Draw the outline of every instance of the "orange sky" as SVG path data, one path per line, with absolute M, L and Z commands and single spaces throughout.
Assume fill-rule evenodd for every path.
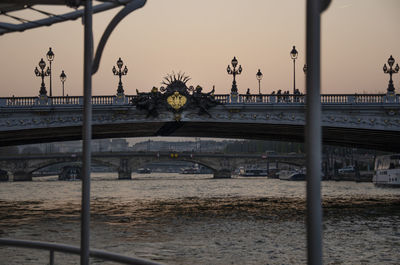
M 259 67 L 264 75 L 261 85 L 262 93 L 269 93 L 276 89 L 293 90 L 293 63 L 288 55 L 295 44 L 300 55 L 296 63 L 296 87 L 304 91 L 304 75 L 302 69 L 305 59 L 305 1 L 295 0 L 274 1 L 270 0 L 167 0 L 148 0 L 146 5 L 123 20 L 112 35 L 104 51 L 99 71 L 93 78 L 93 95 L 115 95 L 118 82 L 111 70 L 120 56 L 128 67 L 129 73 L 123 80 L 126 94 L 135 94 L 136 89 L 145 91 L 159 85 L 166 73 L 182 71 L 192 77 L 188 85 L 202 85 L 207 92 L 215 85 L 217 93 L 229 93 L 232 79 L 226 72 L 226 67 L 235 55 L 243 68 L 243 72 L 237 79 L 239 92 L 244 94 L 248 87 L 254 93 L 258 92 L 256 74 Z M 398 28 L 400 24 L 400 0 L 333 0 L 331 6 L 322 16 L 322 93 L 382 93 L 386 91 L 388 78 L 382 71 L 382 67 L 391 54 L 400 63 L 400 36 Z M 0 96 L 35 96 L 39 94 L 40 80 L 34 74 L 34 68 L 50 47 L 54 49 L 55 57 L 53 64 L 53 96 L 61 95 L 61 83 L 59 78 L 62 68 L 68 76 L 64 87 L 69 95 L 82 95 L 83 74 L 83 26 L 78 20 L 18 33 L 13 33 L 0 36 L 2 64 L 0 74 Z M 106 26 L 116 11 L 94 15 L 94 34 L 96 46 Z M 393 77 L 396 89 L 400 89 L 400 73 Z M 54 7 L 46 7 L 42 8 L 51 11 Z

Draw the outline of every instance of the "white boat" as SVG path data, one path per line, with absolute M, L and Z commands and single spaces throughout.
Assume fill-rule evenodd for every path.
M 260 176 L 264 177 L 268 176 L 268 171 L 267 169 L 254 167 L 249 168 L 241 167 L 239 170 L 239 176 L 249 177 L 253 177 Z
M 375 162 L 374 175 L 372 181 L 377 186 L 381 186 L 400 187 L 400 154 L 396 154 L 392 155 L 376 156 Z
M 294 170 L 281 170 L 283 171 L 279 171 L 277 174 L 281 180 L 289 180 L 294 181 L 305 180 L 306 176 L 302 171 Z
M 150 174 L 151 173 L 151 169 L 149 168 L 139 168 L 137 171 L 137 173 L 142 174 Z
M 200 174 L 200 169 L 195 167 L 191 167 L 187 168 L 182 168 L 180 174 Z

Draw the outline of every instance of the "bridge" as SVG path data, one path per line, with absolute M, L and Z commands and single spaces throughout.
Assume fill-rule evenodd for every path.
M 199 153 L 181 152 L 139 152 L 127 151 L 125 152 L 100 152 L 92 154 L 92 158 L 93 164 L 102 165 L 109 167 L 118 173 L 118 179 L 131 179 L 131 173 L 137 169 L 154 162 L 175 160 L 196 163 L 204 166 L 213 170 L 214 178 L 230 178 L 232 172 L 240 166 L 248 164 L 265 164 L 266 166 L 271 162 L 276 162 L 297 165 L 304 165 L 305 159 L 304 155 L 276 155 L 246 154 Z M 33 172 L 37 171 L 52 165 L 63 164 L 67 163 L 79 167 L 83 156 L 79 153 L 50 153 L 48 154 L 24 154 L 12 156 L 6 156 L 0 157 L 0 169 L 5 170 L 12 173 L 14 181 L 28 180 L 32 180 Z
M 92 96 L 93 112 L 93 138 L 160 136 L 183 136 L 258 139 L 263 140 L 282 140 L 303 142 L 306 110 L 306 95 L 235 95 L 229 94 L 211 96 L 217 105 L 206 109 L 200 104 L 178 110 L 156 105 L 152 110 L 157 109 L 156 116 L 148 107 L 142 108 L 136 103 L 144 92 L 134 95 Z M 357 147 L 396 152 L 400 149 L 400 141 L 398 136 L 400 131 L 400 94 L 331 94 L 321 95 L 323 143 L 327 144 Z M 76 96 L 56 97 L 12 97 L 0 98 L 0 146 L 35 143 L 82 139 L 82 123 L 83 97 Z

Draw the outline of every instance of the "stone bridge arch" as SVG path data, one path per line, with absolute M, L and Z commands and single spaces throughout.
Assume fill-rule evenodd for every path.
M 240 166 L 248 164 L 266 164 L 272 162 L 286 163 L 298 166 L 304 165 L 305 156 L 299 155 L 286 155 L 288 156 L 274 155 L 267 156 L 260 154 L 233 154 L 211 153 L 167 152 L 124 152 L 116 153 L 111 152 L 109 153 L 103 153 L 93 154 L 92 159 L 93 164 L 103 165 L 113 169 L 118 172 L 118 179 L 131 179 L 131 175 L 132 171 L 148 164 L 160 161 L 183 161 L 202 165 L 213 170 L 215 178 L 229 178 L 231 173 Z M 62 163 L 80 163 L 81 159 L 81 154 L 55 154 L 51 155 L 34 155 L 30 157 L 19 157 L 3 159 L 0 163 L 0 167 L 14 173 L 14 180 L 31 180 L 33 172 L 45 167 Z

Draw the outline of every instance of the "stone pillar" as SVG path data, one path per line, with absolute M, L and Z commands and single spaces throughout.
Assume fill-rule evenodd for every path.
M 118 179 L 122 180 L 123 179 L 131 179 L 131 173 L 132 173 L 131 169 L 128 165 L 128 160 L 126 159 L 121 159 L 120 162 L 120 166 L 118 170 Z
M 232 92 L 231 91 L 230 98 L 230 103 L 238 103 L 238 95 L 236 91 L 236 93 Z
M 231 171 L 228 169 L 223 169 L 221 170 L 214 170 L 213 174 L 213 178 L 215 179 L 224 178 L 231 178 Z
M 131 173 L 130 169 L 129 171 L 123 171 L 119 170 L 118 173 L 118 179 L 120 180 L 131 179 Z
M 121 93 L 117 93 L 117 94 L 114 100 L 114 104 L 121 105 L 126 103 L 126 98 L 124 93 L 123 92 Z
M 20 171 L 16 171 L 15 173 L 14 171 L 13 177 L 13 181 L 32 181 L 32 174 L 29 172 Z

